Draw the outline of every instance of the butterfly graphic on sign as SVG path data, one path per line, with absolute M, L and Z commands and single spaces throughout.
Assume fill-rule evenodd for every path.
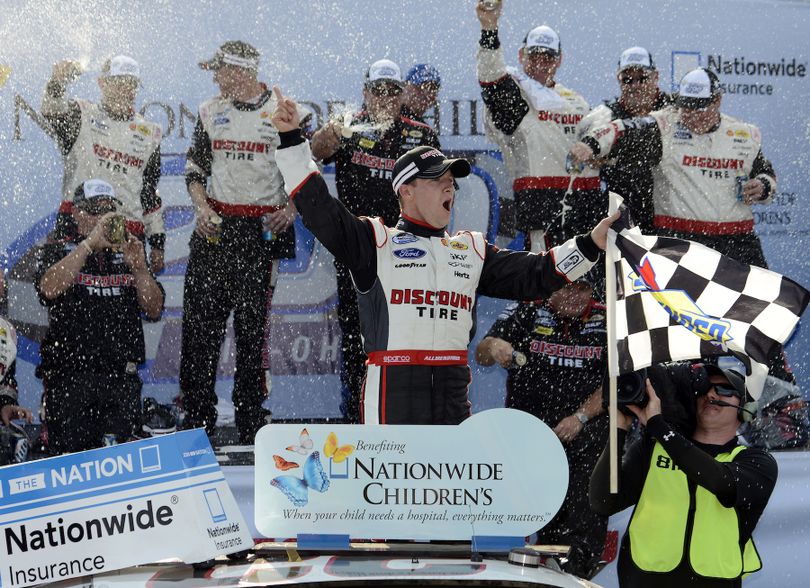
M 310 489 L 322 493 L 326 492 L 329 487 L 330 482 L 323 469 L 318 451 L 313 451 L 303 465 L 303 478 L 290 475 L 283 475 L 273 478 L 271 485 L 279 489 L 290 501 L 296 507 L 306 506 L 308 502 Z
M 298 453 L 302 455 L 306 455 L 313 449 L 314 445 L 306 428 L 304 428 L 299 435 L 299 445 L 291 445 L 286 447 L 287 450 Z
M 345 479 L 349 477 L 349 464 L 346 460 L 348 456 L 352 454 L 354 450 L 354 446 L 348 444 L 340 446 L 335 432 L 330 432 L 324 445 L 323 451 L 325 456 L 329 458 L 329 470 L 330 478 L 336 478 Z M 344 463 L 346 464 L 339 471 L 335 471 L 334 465 Z
M 292 469 L 300 467 L 298 463 L 294 462 L 288 461 L 282 457 L 274 454 L 273 458 L 276 468 L 282 471 L 286 471 Z

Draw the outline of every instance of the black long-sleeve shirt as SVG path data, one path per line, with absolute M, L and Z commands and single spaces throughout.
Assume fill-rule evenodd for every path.
M 606 447 L 592 474 L 589 493 L 592 510 L 608 517 L 638 503 L 645 482 L 655 442 L 660 443 L 674 462 L 686 476 L 691 488 L 700 485 L 716 496 L 723 507 L 735 509 L 739 520 L 741 544 L 749 539 L 774 489 L 778 472 L 777 462 L 768 452 L 755 448 L 749 448 L 737 454 L 732 462 L 720 462 L 715 459 L 718 454 L 730 452 L 738 445 L 736 437 L 721 445 L 709 445 L 690 440 L 674 430 L 660 414 L 648 420 L 645 434 L 624 451 L 619 477 L 619 492 L 614 495 L 609 492 L 610 453 Z M 724 587 L 740 585 L 734 581 L 696 578 L 688 563 L 688 551 L 679 566 L 668 574 L 643 572 L 634 565 L 629 550 L 629 534 L 625 533 L 619 556 L 619 578 L 621 586 L 687 586 Z M 626 432 L 619 429 L 618 447 L 624 447 Z

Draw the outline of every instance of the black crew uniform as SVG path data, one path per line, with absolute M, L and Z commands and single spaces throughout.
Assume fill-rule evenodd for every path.
M 526 355 L 527 363 L 523 366 L 513 365 L 508 369 L 506 407 L 518 409 L 534 415 L 553 428 L 563 419 L 574 414 L 591 395 L 601 387 L 606 356 L 605 307 L 593 299 L 585 312 L 580 317 L 565 317 L 555 312 L 546 301 L 513 304 L 500 315 L 486 335 L 510 342 L 514 349 Z M 569 443 L 563 443 L 569 466 L 569 486 L 563 505 L 552 521 L 539 531 L 538 543 L 571 545 L 567 571 L 588 578 L 598 563 L 603 550 L 607 528 L 607 518 L 591 511 L 586 490 L 591 473 L 606 442 L 608 429 L 607 415 L 603 413 L 589 420 L 577 436 Z
M 400 115 L 384 133 L 377 131 L 365 131 L 356 133 L 350 138 L 342 138 L 339 150 L 325 161 L 334 161 L 336 170 L 336 182 L 338 197 L 354 216 L 381 217 L 387 226 L 394 226 L 399 218 L 399 204 L 391 183 L 394 162 L 405 152 L 421 145 L 440 146 L 436 132 L 426 124 Z M 347 422 L 359 422 L 359 401 L 365 368 L 364 364 L 366 359 L 360 333 L 360 324 L 356 295 L 348 269 L 341 261 L 335 260 L 338 300 L 338 318 L 342 333 L 341 348 L 341 374 L 342 394 L 341 411 Z M 367 112 L 361 111 L 352 121 L 352 125 L 372 125 L 373 121 Z
M 37 372 L 43 379 L 48 444 L 49 450 L 55 453 L 75 452 L 101 447 L 105 435 L 114 434 L 117 441 L 127 441 L 141 425 L 140 395 L 142 384 L 136 368 L 146 360 L 142 316 L 132 272 L 124 262 L 122 253 L 106 249 L 88 256 L 73 285 L 56 299 L 49 300 L 39 291 L 41 278 L 49 268 L 69 254 L 79 244 L 75 237 L 47 243 L 40 252 L 35 282 L 41 303 L 49 309 L 49 327 L 40 347 L 41 362 Z

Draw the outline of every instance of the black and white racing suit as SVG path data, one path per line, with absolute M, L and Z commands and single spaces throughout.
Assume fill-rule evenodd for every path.
M 228 316 L 233 311 L 236 351 L 233 399 L 236 425 L 242 443 L 252 444 L 256 432 L 265 422 L 262 405 L 268 394 L 265 354 L 269 329 L 269 313 L 278 273 L 279 260 L 293 257 L 295 253 L 295 236 L 293 227 L 266 240 L 261 217 L 287 205 L 288 200 L 274 157 L 278 135 L 270 120 L 277 99 L 266 90 L 256 102 L 243 103 L 218 96 L 202 104 L 186 166 L 186 184 L 197 182 L 207 186 L 208 204 L 222 219 L 220 239 L 208 239 L 193 232 L 189 246 L 189 260 L 185 276 L 180 379 L 187 428 L 203 426 L 212 434 L 217 419 L 215 381 Z
M 654 188 L 653 197 L 655 215 L 653 221 L 656 233 L 699 242 L 743 263 L 767 267 L 759 239 L 755 232 L 751 207 L 737 198 L 737 177 L 744 181 L 755 177 L 763 182 L 765 189 L 761 204 L 769 203 L 776 188 L 776 178 L 772 165 L 762 154 L 759 128 L 722 114 L 718 126 L 706 133 L 698 134 L 691 131 L 681 122 L 679 109 L 668 108 L 641 118 L 618 120 L 591 129 L 582 137 L 598 157 L 611 156 L 625 145 L 634 144 L 637 157 L 653 165 Z
M 65 86 L 51 80 L 46 88 L 41 107 L 43 115 L 53 128 L 55 138 L 64 158 L 64 172 L 61 201 L 56 227 L 56 238 L 62 238 L 75 232 L 75 224 L 71 212 L 75 190 L 87 179 L 101 179 L 111 184 L 121 204 L 119 211 L 127 220 L 128 232 L 148 241 L 151 248 L 161 250 L 165 248 L 165 233 L 162 203 L 157 188 L 161 175 L 161 147 L 162 127 L 135 112 L 119 115 L 107 111 L 103 105 L 80 99 L 67 99 Z
M 481 233 L 461 232 L 452 238 L 444 231 L 401 217 L 395 228 L 386 227 L 379 219 L 357 218 L 332 196 L 312 160 L 308 145 L 296 131 L 281 134 L 281 144 L 275 158 L 304 223 L 334 256 L 348 265 L 357 289 L 364 344 L 369 358 L 363 394 L 362 414 L 364 423 L 415 424 L 458 424 L 471 414 L 467 391 L 470 380 L 466 351 L 475 327 L 476 295 L 528 299 L 544 296 L 589 271 L 600 252 L 589 235 L 573 239 L 543 255 L 502 250 L 486 243 Z
M 339 148 L 327 161 L 335 161 L 335 178 L 338 197 L 352 214 L 358 216 L 381 217 L 386 224 L 395 224 L 399 213 L 399 203 L 391 185 L 393 165 L 397 158 L 409 150 L 422 145 L 440 147 L 435 131 L 425 124 L 399 115 L 386 130 L 373 129 L 375 122 L 367 111 L 362 111 L 352 116 L 351 124 L 372 127 L 341 139 Z M 366 357 L 363 349 L 356 295 L 349 270 L 340 260 L 335 260 L 335 266 L 338 301 L 338 317 L 341 330 L 341 372 L 342 394 L 341 411 L 346 422 L 357 422 L 359 417 L 359 400 L 361 395 Z
M 589 111 L 589 105 L 582 96 L 558 83 L 547 89 L 524 74 L 506 67 L 497 31 L 482 31 L 477 58 L 478 77 L 486 112 L 486 128 L 488 136 L 500 146 L 513 186 L 516 210 L 516 228 L 529 236 L 532 251 L 543 250 L 547 244 L 557 245 L 574 236 L 588 231 L 606 215 L 607 201 L 601 193 L 598 172 L 587 167 L 579 174 L 572 176 L 564 169 L 568 149 L 577 141 L 577 126 Z

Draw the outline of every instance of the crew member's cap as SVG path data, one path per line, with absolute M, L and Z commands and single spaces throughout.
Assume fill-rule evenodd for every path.
M 405 78 L 406 82 L 413 85 L 418 85 L 431 82 L 439 86 L 441 85 L 441 78 L 439 72 L 434 66 L 427 64 L 415 64 L 408 72 Z
M 743 377 L 738 371 L 728 369 L 724 369 L 712 364 L 708 364 L 704 366 L 709 376 L 720 376 L 725 378 L 729 383 L 731 388 L 736 392 L 736 396 L 741 399 L 741 404 L 754 400 L 746 391 L 744 375 Z
M 106 61 L 102 68 L 102 74 L 104 77 L 131 76 L 137 80 L 140 79 L 140 73 L 139 64 L 133 58 L 123 55 L 118 55 Z
M 392 83 L 400 87 L 404 86 L 400 67 L 393 61 L 386 59 L 382 59 L 372 63 L 365 75 L 365 86 L 371 86 L 386 83 Z
M 555 56 L 559 55 L 561 51 L 561 47 L 559 37 L 555 31 L 550 27 L 545 25 L 541 25 L 531 30 L 526 36 L 524 40 L 524 52 L 531 53 L 549 53 Z
M 677 106 L 689 109 L 696 109 L 705 108 L 711 104 L 718 95 L 722 94 L 719 79 L 715 73 L 705 68 L 698 68 L 689 72 L 682 78 L 680 82 L 678 95 L 676 101 Z
M 439 150 L 430 146 L 421 146 L 410 150 L 396 160 L 393 170 L 393 190 L 398 193 L 399 188 L 417 178 L 434 179 L 440 177 L 449 169 L 455 178 L 467 177 L 471 171 L 471 166 L 469 162 L 463 159 L 449 159 Z
M 96 179 L 91 179 L 85 181 L 76 188 L 74 195 L 73 205 L 81 208 L 85 208 L 102 199 L 110 200 L 118 204 L 122 203 L 115 195 L 113 187 L 108 183 L 102 180 Z
M 236 40 L 223 43 L 212 58 L 199 62 L 199 67 L 206 70 L 216 70 L 225 65 L 231 65 L 247 69 L 258 72 L 260 53 L 256 48 L 245 42 Z
M 627 69 L 633 68 L 637 68 L 649 70 L 655 70 L 656 68 L 654 61 L 650 53 L 644 47 L 636 46 L 627 49 L 621 54 L 618 66 L 618 71 L 621 72 Z

